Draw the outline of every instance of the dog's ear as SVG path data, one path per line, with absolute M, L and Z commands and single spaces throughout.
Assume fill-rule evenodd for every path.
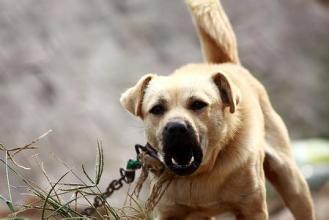
M 146 89 L 149 83 L 155 76 L 155 74 L 146 74 L 138 81 L 136 85 L 131 88 L 130 88 L 124 92 L 121 96 L 120 101 L 122 106 L 126 109 L 132 114 L 139 117 L 143 118 L 142 113 L 142 105 L 145 92 Z
M 194 22 L 199 35 L 199 39 L 201 44 L 205 61 L 212 63 L 222 63 L 226 62 L 239 63 L 239 60 L 237 47 L 236 38 L 228 18 L 219 0 L 186 0 L 186 2 L 194 19 Z
M 236 110 L 238 104 L 239 104 L 241 97 L 240 92 L 238 88 L 229 78 L 229 77 L 222 73 L 215 73 L 212 77 L 213 80 L 219 90 L 220 96 L 224 107 L 229 107 L 230 111 L 230 113 L 234 113 Z

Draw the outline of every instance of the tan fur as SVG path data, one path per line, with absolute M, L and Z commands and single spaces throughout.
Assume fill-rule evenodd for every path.
M 195 173 L 186 177 L 176 177 L 164 195 L 157 207 L 158 219 L 208 219 L 223 212 L 233 212 L 238 219 L 262 220 L 268 218 L 265 196 L 265 175 L 281 195 L 297 220 L 309 220 L 314 219 L 314 215 L 310 193 L 307 184 L 297 168 L 291 153 L 287 129 L 280 117 L 272 107 L 264 87 L 244 68 L 239 63 L 236 43 L 234 34 L 227 18 L 218 1 L 214 0 L 189 0 L 187 2 L 195 21 L 203 49 L 205 60 L 210 63 L 185 65 L 168 76 L 146 75 L 135 86 L 122 95 L 121 102 L 125 108 L 133 114 L 142 118 L 144 122 L 148 142 L 162 153 L 161 133 L 167 122 L 174 119 L 188 121 L 194 129 L 201 145 L 204 156 L 202 164 Z M 192 99 L 199 99 L 209 104 L 206 108 L 196 112 L 187 108 Z M 158 102 L 165 102 L 166 108 L 165 114 L 158 116 L 150 114 L 149 110 Z

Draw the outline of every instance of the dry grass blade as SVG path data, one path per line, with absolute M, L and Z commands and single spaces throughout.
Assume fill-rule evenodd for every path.
M 8 158 L 9 159 L 13 162 L 16 166 L 26 170 L 30 170 L 32 168 L 26 167 L 18 163 L 14 158 L 16 155 L 24 150 L 38 149 L 35 147 L 31 145 L 33 145 L 39 141 L 43 138 L 47 136 L 53 130 L 48 130 L 48 131 L 37 138 L 28 144 L 27 144 L 22 147 L 18 147 L 10 149 L 8 149 L 2 144 L 0 144 L 0 150 L 5 151 Z
M 52 186 L 45 199 L 43 207 L 42 215 L 42 219 L 44 219 L 45 211 L 45 210 L 47 203 L 52 191 L 54 190 L 56 186 L 69 172 L 67 172 L 63 175 L 62 175 L 60 179 Z
M 69 205 L 70 204 L 75 201 L 76 201 L 77 198 L 73 198 L 75 199 L 72 199 L 62 205 L 56 209 L 54 210 L 53 211 L 51 214 L 46 217 L 44 218 L 46 219 L 50 219 L 48 218 L 55 216 L 53 215 L 57 215 L 60 210 L 63 209 L 67 209 Z M 44 208 L 41 209 L 44 210 Z M 78 216 L 81 217 L 83 216 Z M 76 212 L 76 209 L 75 210 Z
M 50 186 L 53 187 L 52 182 L 51 182 L 49 177 L 46 172 L 42 162 L 39 162 L 39 166 L 42 171 L 42 172 Z M 61 202 L 60 199 L 59 195 L 57 193 L 55 188 L 54 191 L 54 192 L 56 196 L 58 201 Z
M 13 158 L 15 155 L 23 150 L 30 149 L 36 149 L 36 147 L 32 147 L 32 145 L 36 143 L 41 140 L 41 139 L 45 137 L 51 132 L 53 131 L 51 130 L 49 130 L 43 134 L 28 144 L 25 145 L 25 146 L 12 149 L 8 150 L 9 151 L 14 151 L 13 156 L 12 154 Z

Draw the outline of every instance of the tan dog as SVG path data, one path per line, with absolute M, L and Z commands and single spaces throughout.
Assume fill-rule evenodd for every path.
M 157 210 L 159 219 L 207 219 L 224 212 L 233 212 L 238 219 L 268 219 L 265 190 L 265 176 L 273 184 L 296 219 L 301 220 L 315 219 L 310 193 L 306 183 L 293 160 L 287 130 L 282 120 L 272 107 L 263 85 L 240 65 L 237 50 L 235 37 L 228 20 L 218 0 L 189 0 L 187 3 L 193 15 L 207 63 L 186 65 L 168 76 L 158 76 L 154 74 L 147 74 L 140 79 L 135 86 L 127 90 L 121 97 L 121 103 L 130 112 L 144 121 L 147 139 L 150 144 L 158 150 L 163 157 L 168 169 L 177 174 L 158 205 Z

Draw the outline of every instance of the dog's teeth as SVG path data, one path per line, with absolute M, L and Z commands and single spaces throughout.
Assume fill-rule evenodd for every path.
M 178 165 L 179 165 L 177 161 L 173 158 L 171 159 L 173 164 Z
M 194 161 L 194 156 L 192 156 L 190 160 L 188 165 L 191 165 Z
M 173 158 L 171 158 L 172 163 L 177 166 L 182 167 L 189 166 L 193 163 L 195 158 L 193 157 L 195 156 L 192 156 L 189 162 L 187 163 L 189 164 L 180 164 Z

